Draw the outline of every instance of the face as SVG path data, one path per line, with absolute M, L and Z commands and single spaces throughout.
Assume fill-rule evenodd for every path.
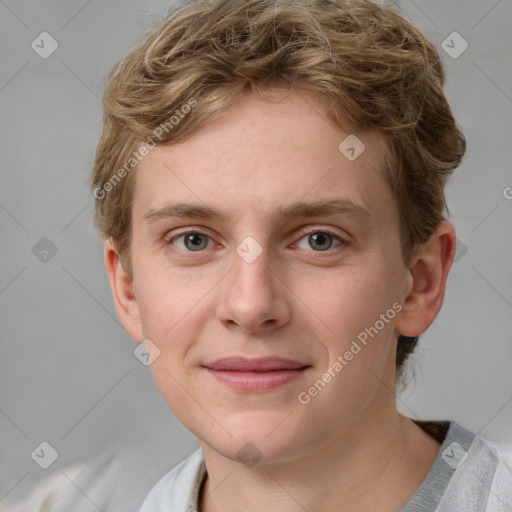
M 249 94 L 183 143 L 153 149 L 136 170 L 132 217 L 133 314 L 124 324 L 137 342 L 147 337 L 161 351 L 150 367 L 158 388 L 173 413 L 198 439 L 234 461 L 252 444 L 264 460 L 284 460 L 316 448 L 371 413 L 376 417 L 394 404 L 394 329 L 400 307 L 409 283 L 400 255 L 398 214 L 396 204 L 383 177 L 384 141 L 377 133 L 362 130 L 344 131 L 327 122 L 322 105 L 309 93 L 291 93 L 278 103 L 270 103 Z M 366 147 L 357 158 L 341 143 L 350 135 L 355 135 Z

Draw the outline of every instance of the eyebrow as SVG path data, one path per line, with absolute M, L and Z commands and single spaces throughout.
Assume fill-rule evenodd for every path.
M 355 217 L 367 223 L 371 223 L 372 215 L 365 207 L 345 198 L 339 198 L 330 200 L 322 200 L 314 202 L 295 202 L 285 206 L 279 206 L 274 209 L 270 218 L 271 222 L 276 222 L 282 220 L 288 220 L 294 218 L 306 218 L 342 214 Z M 219 209 L 199 204 L 185 203 L 177 203 L 164 206 L 160 208 L 151 209 L 145 213 L 143 219 L 148 222 L 152 222 L 162 219 L 215 219 L 226 223 L 228 219 L 228 212 L 219 210 Z

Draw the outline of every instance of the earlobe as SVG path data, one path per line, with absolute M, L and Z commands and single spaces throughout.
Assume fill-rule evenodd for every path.
M 106 269 L 110 284 L 115 307 L 119 318 L 123 326 L 131 337 L 139 343 L 143 338 L 138 301 L 134 292 L 133 279 L 124 269 L 112 240 L 108 239 L 104 243 L 104 257 Z
M 403 309 L 397 317 L 395 331 L 401 335 L 413 337 L 422 334 L 432 323 L 440 311 L 443 302 L 447 279 L 455 255 L 456 245 L 455 229 L 452 224 L 447 221 L 442 221 L 427 241 L 417 250 L 412 268 L 410 270 L 410 285 L 403 302 Z

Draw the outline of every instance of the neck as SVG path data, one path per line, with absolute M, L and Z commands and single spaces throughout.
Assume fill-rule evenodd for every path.
M 286 462 L 257 464 L 250 467 L 222 456 L 202 442 L 208 476 L 200 497 L 200 512 L 211 512 L 215 511 L 232 512 L 242 510 L 249 512 L 262 511 L 301 512 L 305 510 L 351 512 L 363 510 L 373 510 L 377 512 L 394 512 L 406 503 L 421 484 L 438 454 L 440 445 L 413 422 L 400 414 L 393 408 L 389 414 L 365 414 L 341 433 L 299 456 Z

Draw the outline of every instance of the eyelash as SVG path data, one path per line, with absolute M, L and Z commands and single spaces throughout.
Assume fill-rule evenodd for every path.
M 348 245 L 348 242 L 337 234 L 327 229 L 307 229 L 303 231 L 297 243 L 310 234 L 325 234 L 330 236 L 341 244 L 336 248 L 330 248 L 323 251 L 316 251 L 312 249 L 307 251 L 319 256 L 320 258 L 322 253 L 331 253 L 342 246 Z M 182 237 L 193 234 L 203 235 L 213 241 L 212 237 L 205 232 L 198 230 L 190 230 L 171 237 L 165 237 L 164 242 L 165 245 L 172 245 L 174 241 Z M 187 253 L 188 254 L 192 254 L 196 253 L 201 254 L 205 252 L 205 249 L 197 251 L 193 251 L 178 249 L 178 251 Z

